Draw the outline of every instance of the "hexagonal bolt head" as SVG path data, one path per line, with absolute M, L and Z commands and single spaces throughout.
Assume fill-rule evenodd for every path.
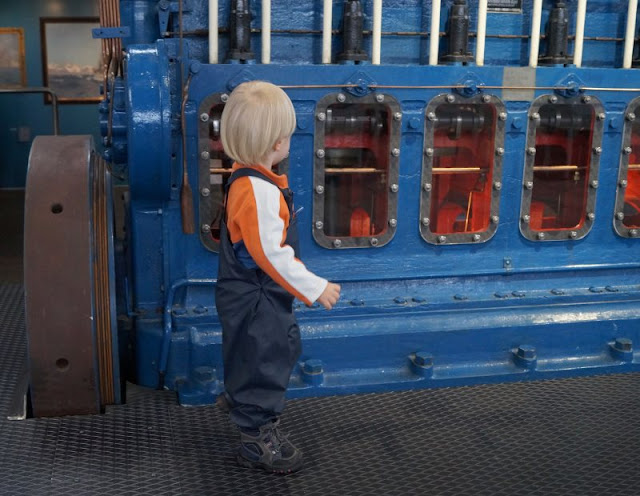
M 520 345 L 516 351 L 516 355 L 520 358 L 526 360 L 532 360 L 536 358 L 536 350 L 534 346 L 528 345 Z
M 426 217 L 425 217 L 421 219 L 421 224 L 426 227 L 430 225 L 430 219 Z
M 575 231 L 570 231 L 569 234 L 569 238 L 573 239 L 577 238 L 578 233 Z
M 447 94 L 445 98 L 448 103 L 452 103 L 455 102 L 455 96 L 451 94 Z
M 624 154 L 627 155 L 631 154 L 632 150 L 632 148 L 628 146 L 624 148 L 623 151 Z
M 481 240 L 481 238 L 480 234 L 474 234 L 472 238 L 474 242 L 477 242 Z
M 321 122 L 326 120 L 326 114 L 323 112 L 321 112 L 316 115 L 318 116 L 316 116 L 319 121 L 321 121 Z
M 318 149 L 316 152 L 316 156 L 319 158 L 324 158 L 325 156 L 325 150 L 323 149 Z
M 203 160 L 209 160 L 210 156 L 210 155 L 209 151 L 202 151 L 200 155 Z
M 391 152 L 391 153 L 394 157 L 398 157 L 400 154 L 400 150 L 397 148 L 393 148 Z
M 447 238 L 445 237 L 447 236 L 441 235 L 437 237 L 438 241 L 438 242 L 442 243 L 446 242 Z
M 597 154 L 595 155 L 600 155 L 602 152 L 602 148 L 600 147 L 594 147 L 593 149 L 593 153 Z
M 527 154 L 531 155 L 532 156 L 536 154 L 536 148 L 534 147 L 531 147 L 527 148 Z
M 427 352 L 419 351 L 415 353 L 413 361 L 417 365 L 423 367 L 429 367 L 433 366 L 433 356 Z
M 395 228 L 397 225 L 397 220 L 392 218 L 393 219 L 389 219 L 388 223 L 390 227 Z
M 535 113 L 530 114 L 530 119 L 535 121 L 540 120 L 540 114 L 537 112 L 533 112 Z
M 597 116 L 598 120 L 605 120 L 606 116 L 607 115 L 603 112 L 599 112 Z
M 201 195 L 204 197 L 208 197 L 210 193 L 210 189 L 205 187 L 201 189 Z
M 587 104 L 591 102 L 591 97 L 589 96 L 583 96 L 582 98 L 582 102 L 586 104 Z
M 537 234 L 537 239 L 542 240 L 544 240 L 546 236 L 545 237 L 545 233 L 541 232 L 540 232 L 538 233 Z
M 378 246 L 379 242 L 377 238 L 371 238 L 370 241 L 371 246 Z
M 385 98 L 383 94 L 377 94 L 375 98 L 378 103 L 382 103 L 383 102 Z
M 627 338 L 616 338 L 614 343 L 614 347 L 618 350 L 620 351 L 629 352 L 633 350 L 632 340 Z
M 524 183 L 524 187 L 528 190 L 532 190 L 533 186 L 533 182 L 531 181 L 527 181 Z
M 318 374 L 323 373 L 323 361 L 316 359 L 309 359 L 304 362 L 303 369 L 304 373 L 309 374 Z
M 399 189 L 398 185 L 394 183 L 395 184 L 391 184 L 390 187 L 391 192 L 396 193 L 397 193 Z
M 491 222 L 495 224 L 497 224 L 499 221 L 499 217 L 495 215 L 493 216 L 491 216 Z
M 425 150 L 425 154 L 429 157 L 432 157 L 434 154 L 434 149 L 432 148 L 428 148 Z
M 595 219 L 595 214 L 593 212 L 589 212 L 587 215 L 587 218 L 592 221 Z
M 425 183 L 423 186 L 424 191 L 428 192 L 431 191 L 432 187 L 431 183 Z
M 314 223 L 316 229 L 322 229 L 324 225 L 322 221 L 316 221 L 315 224 Z
M 433 112 L 429 112 L 427 115 L 428 120 L 431 121 L 436 121 L 437 119 L 436 114 Z
M 595 189 L 598 188 L 599 184 L 600 183 L 596 180 L 592 180 L 590 183 L 590 186 Z
M 482 101 L 485 103 L 487 103 L 491 102 L 492 98 L 490 95 L 483 95 L 482 97 Z
M 201 230 L 203 233 L 207 233 L 210 232 L 211 228 L 210 225 L 206 224 L 204 224 L 201 226 Z
M 200 120 L 203 122 L 207 122 L 209 119 L 209 114 L 207 113 L 204 113 L 200 114 Z
M 315 189 L 316 193 L 319 194 L 323 194 L 324 192 L 324 186 L 320 185 L 317 185 Z
M 340 93 L 337 96 L 337 101 L 341 103 L 345 102 L 346 100 L 346 96 L 344 94 Z
M 629 230 L 629 236 L 632 237 L 637 237 L 638 235 L 638 230 L 636 229 L 633 229 Z
M 342 241 L 338 239 L 335 239 L 333 242 L 333 246 L 337 248 L 341 247 L 342 243 Z
M 631 112 L 627 114 L 626 114 L 625 118 L 629 121 L 634 121 L 636 117 L 635 113 Z
M 226 94 L 226 93 L 221 95 L 221 100 L 224 104 L 225 103 L 228 101 L 229 97 L 229 96 L 230 95 Z
M 623 220 L 624 218 L 625 217 L 623 212 L 617 212 L 616 214 L 616 218 L 619 220 Z
M 619 182 L 619 186 L 623 188 L 626 188 L 628 184 L 627 180 L 622 180 Z
M 549 97 L 549 102 L 552 103 L 557 103 L 558 100 L 557 96 L 553 95 Z
M 502 187 L 502 186 L 501 182 L 496 181 L 495 183 L 494 181 L 493 187 L 495 190 L 500 191 Z
M 402 119 L 402 113 L 400 112 L 395 112 L 393 115 L 394 120 L 399 121 Z
M 506 112 L 503 112 L 499 113 L 499 118 L 501 121 L 505 121 L 507 118 L 507 114 Z

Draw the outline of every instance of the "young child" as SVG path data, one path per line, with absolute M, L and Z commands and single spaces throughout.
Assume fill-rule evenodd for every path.
M 293 105 L 283 90 L 267 82 L 254 81 L 241 84 L 230 95 L 221 116 L 221 137 L 225 153 L 236 162 L 227 186 L 226 211 L 221 223 L 218 282 L 216 288 L 216 304 L 223 331 L 223 350 L 225 393 L 217 402 L 230 408 L 230 418 L 239 428 L 241 437 L 237 460 L 240 465 L 280 473 L 290 473 L 302 468 L 302 453 L 287 438 L 279 428 L 279 417 L 284 407 L 284 398 L 291 372 L 301 352 L 300 332 L 293 313 L 292 304 L 295 296 L 309 306 L 316 300 L 329 310 L 339 299 L 340 287 L 310 272 L 298 258 L 295 212 L 286 176 L 273 173 L 271 168 L 287 157 L 296 121 Z

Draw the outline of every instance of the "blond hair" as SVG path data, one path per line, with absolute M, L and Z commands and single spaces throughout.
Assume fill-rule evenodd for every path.
M 264 160 L 277 142 L 292 135 L 296 125 L 296 118 L 292 102 L 282 89 L 270 83 L 262 81 L 244 82 L 234 89 L 225 105 L 221 118 L 221 137 L 224 150 L 227 155 L 238 163 L 245 165 L 258 165 Z

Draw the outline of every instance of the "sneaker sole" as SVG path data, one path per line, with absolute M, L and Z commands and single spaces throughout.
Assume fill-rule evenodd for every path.
M 246 468 L 257 469 L 261 469 L 266 471 L 270 473 L 281 475 L 288 475 L 298 471 L 302 469 L 303 465 L 302 459 L 298 464 L 293 467 L 286 469 L 280 469 L 274 468 L 266 464 L 259 462 L 254 462 L 245 458 L 238 454 L 236 456 L 236 460 L 239 465 Z

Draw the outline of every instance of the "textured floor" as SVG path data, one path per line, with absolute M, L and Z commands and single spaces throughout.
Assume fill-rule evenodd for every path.
M 282 422 L 292 430 L 292 440 L 304 449 L 307 464 L 302 472 L 285 478 L 236 468 L 232 454 L 237 441 L 233 429 L 214 407 L 183 408 L 175 405 L 174 394 L 130 387 L 127 406 L 110 407 L 105 415 L 12 421 L 4 420 L 25 354 L 23 292 L 20 284 L 0 283 L 0 495 L 315 495 L 511 495 L 638 495 L 640 489 L 640 374 L 608 376 L 551 381 L 291 401 Z

